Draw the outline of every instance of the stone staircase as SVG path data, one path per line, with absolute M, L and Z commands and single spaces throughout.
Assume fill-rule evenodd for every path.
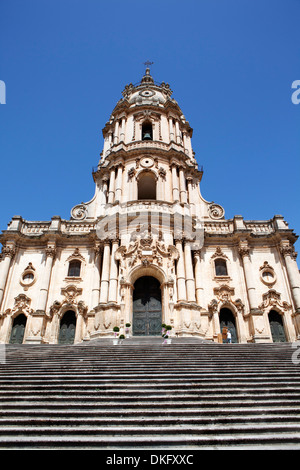
M 191 338 L 174 338 L 171 344 L 162 344 L 162 338 L 130 338 L 115 346 L 110 339 L 93 341 L 76 345 L 5 345 L 5 363 L 0 364 L 0 449 L 147 449 L 154 450 L 177 449 L 300 449 L 300 365 L 292 363 L 292 355 L 295 351 L 290 344 L 214 344 Z

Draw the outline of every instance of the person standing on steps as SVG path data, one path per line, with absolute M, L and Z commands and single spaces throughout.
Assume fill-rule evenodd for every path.
M 227 335 L 227 343 L 231 343 L 232 341 L 232 336 L 230 331 L 228 328 Z
M 227 327 L 223 327 L 222 332 L 222 337 L 223 343 L 226 343 L 227 341 L 227 334 L 228 330 Z

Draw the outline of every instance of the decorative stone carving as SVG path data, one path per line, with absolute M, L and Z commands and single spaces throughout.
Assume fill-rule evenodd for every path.
M 6 246 L 3 246 L 1 255 L 3 256 L 1 257 L 5 257 L 7 256 L 11 258 L 12 259 L 14 257 L 15 253 L 15 248 L 12 246 L 4 245 Z
M 274 289 L 270 289 L 267 293 L 263 294 L 263 302 L 259 305 L 259 309 L 263 310 L 268 308 L 277 307 L 282 310 L 289 310 L 293 307 L 287 302 L 281 300 L 281 294 L 279 293 Z
M 239 253 L 242 258 L 246 256 L 249 256 L 250 252 L 250 248 L 247 241 L 242 241 L 244 242 L 240 242 L 238 249 Z
M 291 242 L 282 241 L 280 245 L 280 250 L 283 256 L 289 256 L 293 259 L 296 260 L 297 256 L 297 252 L 295 252 L 295 250 L 294 246 L 289 243 Z
M 166 170 L 164 168 L 160 167 L 158 172 L 160 177 L 164 179 L 166 179 Z
M 210 217 L 215 220 L 224 218 L 225 212 L 224 208 L 218 204 L 213 203 L 209 205 L 208 212 Z
M 128 173 L 128 176 L 130 179 L 134 177 L 135 173 L 135 171 L 134 167 L 133 167 L 129 169 L 127 175 Z
M 68 257 L 66 261 L 68 262 L 74 259 L 78 259 L 84 262 L 85 262 L 85 258 L 81 255 L 79 248 L 75 248 L 74 252 Z
M 218 311 L 218 303 L 216 299 L 212 299 L 212 300 L 208 306 L 208 310 L 210 315 L 211 316 Z
M 56 249 L 54 245 L 50 245 L 45 249 L 46 257 L 50 257 L 54 258 L 56 254 Z
M 23 313 L 28 315 L 33 313 L 33 309 L 31 307 L 30 309 L 31 299 L 24 294 L 19 294 L 15 299 L 15 304 L 12 310 L 9 309 L 5 312 L 13 315 L 16 313 Z
M 30 262 L 25 269 L 22 274 L 20 279 L 20 283 L 23 287 L 25 291 L 26 290 L 34 284 L 36 280 L 35 269 L 32 264 L 31 262 Z
M 234 294 L 234 288 L 232 288 L 226 285 L 221 285 L 220 287 L 214 288 L 214 293 L 218 298 L 219 302 L 225 303 L 230 302 L 232 302 L 232 297 Z
M 74 285 L 70 285 L 65 288 L 62 288 L 61 291 L 62 295 L 64 295 L 67 303 L 71 303 L 71 304 L 75 302 L 76 297 L 82 294 L 82 288 L 78 288 L 78 287 Z
M 79 204 L 75 206 L 74 206 L 71 211 L 71 218 L 74 219 L 79 220 L 83 220 L 86 218 L 87 214 L 87 210 L 85 205 L 83 204 Z
M 124 246 L 120 246 L 116 251 L 115 255 L 115 259 L 126 265 L 126 264 L 130 267 L 134 266 L 138 262 L 145 266 L 154 263 L 161 266 L 163 262 L 163 258 L 168 258 L 171 260 L 175 260 L 179 258 L 179 253 L 177 249 L 173 245 L 169 245 L 167 249 L 164 244 L 158 240 L 153 240 L 151 236 L 146 238 L 138 238 L 134 243 L 130 243 L 128 249 Z
M 263 265 L 260 268 L 260 278 L 263 283 L 271 287 L 272 286 L 275 284 L 277 279 L 276 276 L 274 269 L 271 267 L 267 261 L 265 261 Z
M 212 256 L 211 259 L 220 258 L 224 258 L 228 260 L 229 259 L 227 255 L 224 254 L 221 248 L 222 247 L 217 247 L 215 252 Z

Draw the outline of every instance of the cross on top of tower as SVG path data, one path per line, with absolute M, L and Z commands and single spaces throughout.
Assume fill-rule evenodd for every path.
M 153 62 L 152 62 L 148 60 L 145 62 L 144 63 L 144 64 L 147 68 L 155 63 Z

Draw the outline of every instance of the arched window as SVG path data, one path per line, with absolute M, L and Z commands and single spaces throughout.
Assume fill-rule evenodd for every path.
M 153 140 L 153 130 L 151 122 L 144 122 L 142 125 L 142 140 Z
M 80 276 L 81 266 L 81 262 L 78 260 L 72 260 L 71 262 L 70 260 L 68 271 L 68 276 L 73 277 L 78 277 Z
M 154 173 L 147 171 L 149 172 L 144 172 L 139 175 L 138 182 L 138 199 L 141 200 L 156 200 L 156 178 L 154 174 Z
M 220 258 L 215 260 L 215 272 L 216 276 L 227 276 L 228 274 L 226 260 Z

